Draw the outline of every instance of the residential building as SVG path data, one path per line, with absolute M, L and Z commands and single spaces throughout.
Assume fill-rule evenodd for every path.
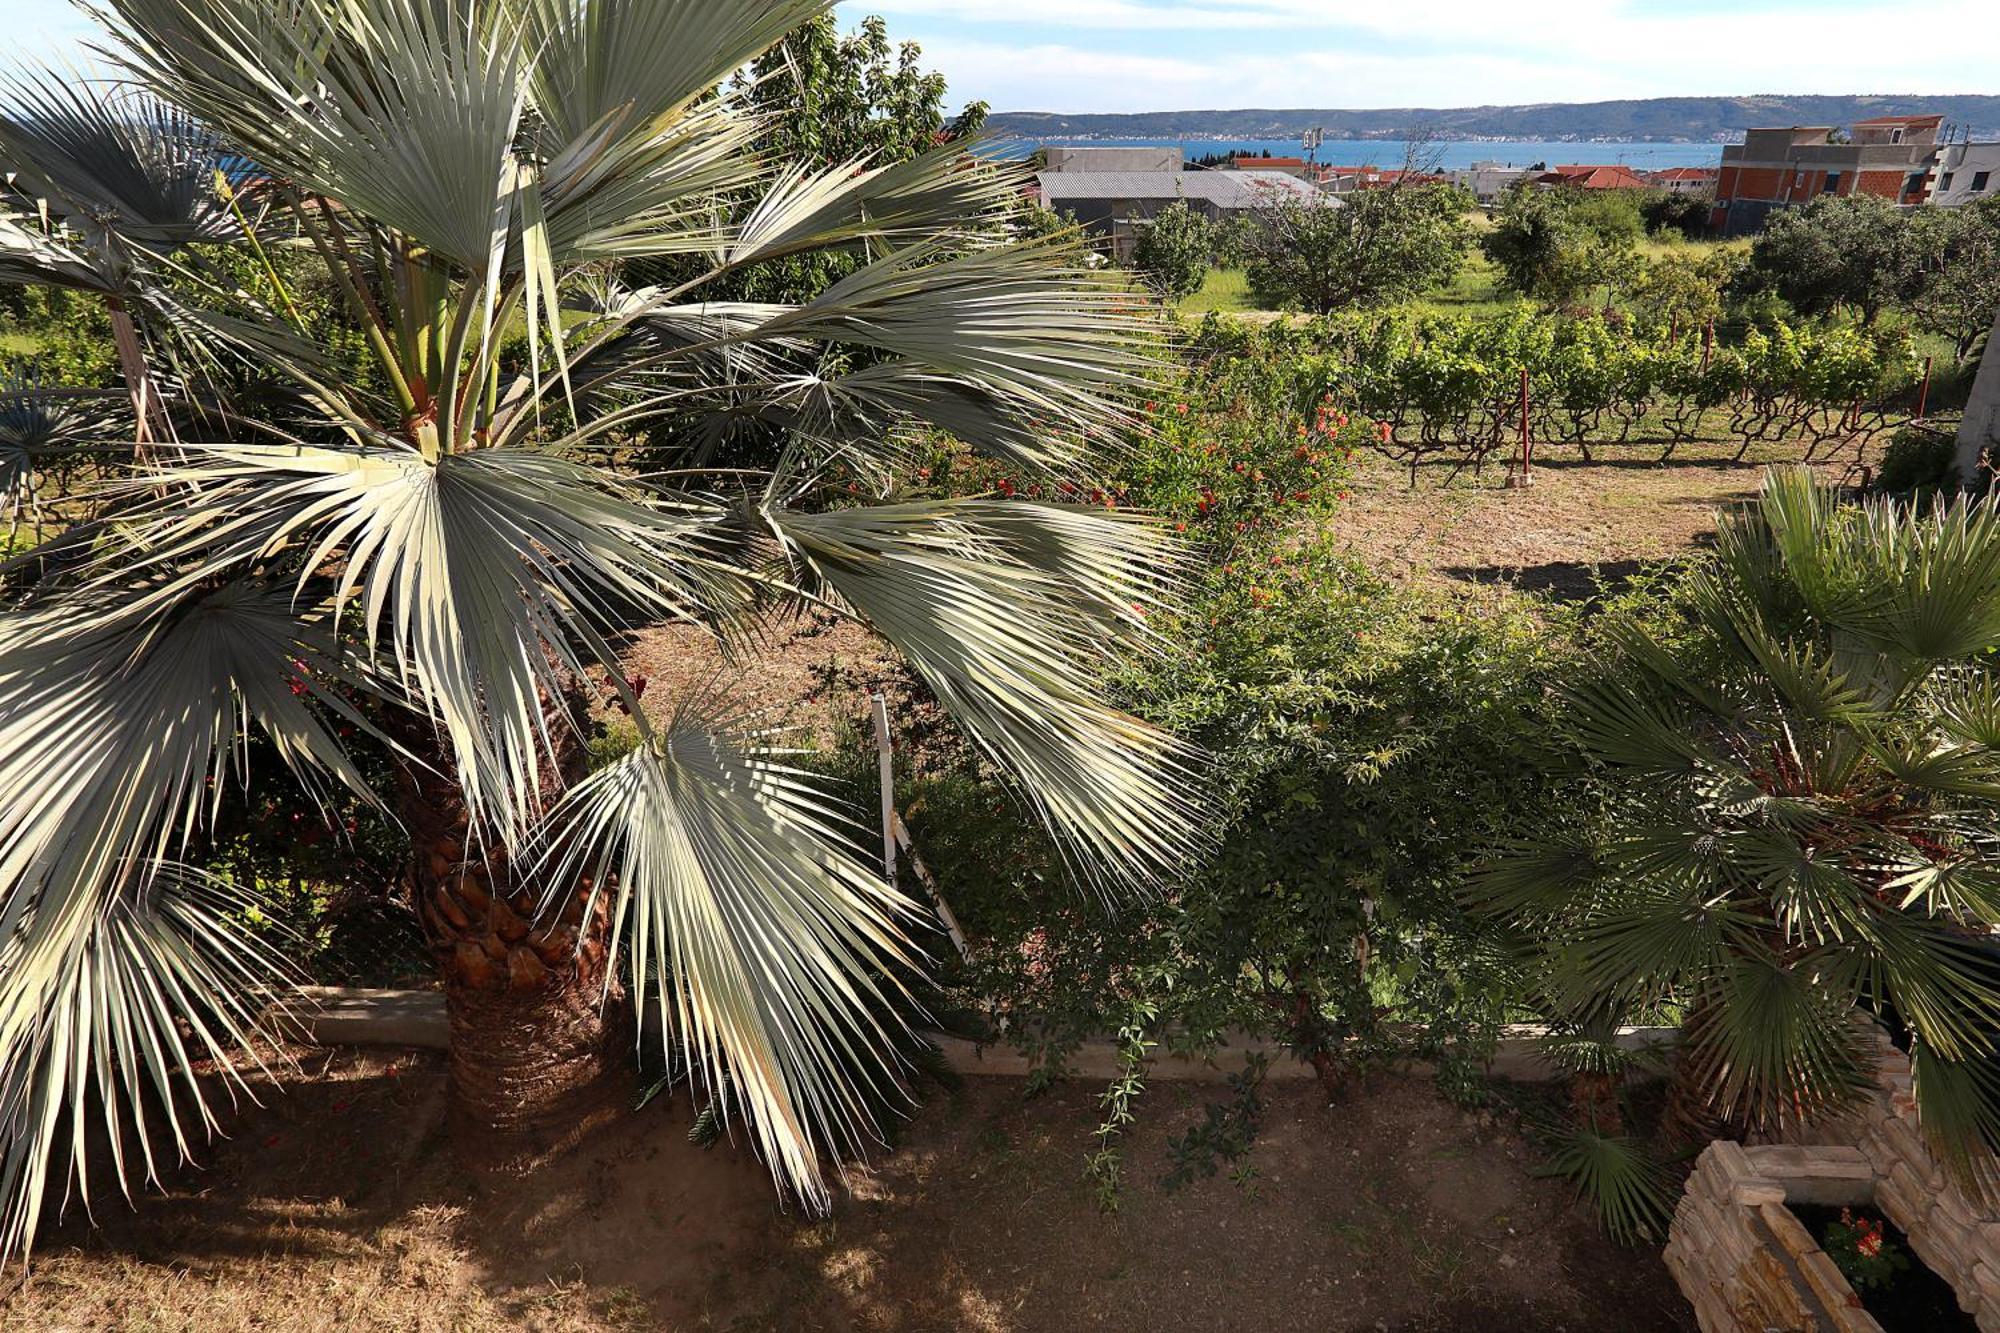
M 2000 198 L 2000 142 L 1963 142 L 1944 145 L 1938 151 L 1931 202 L 1941 206 L 1951 207 L 1993 198 Z
M 1481 203 L 1491 203 L 1498 199 L 1517 182 L 1529 175 L 1529 169 L 1491 161 L 1484 161 L 1448 173 L 1452 182 L 1469 192 Z
M 1046 170 L 1052 172 L 1181 172 L 1184 168 L 1183 150 L 1177 146 L 1154 147 L 1050 145 L 1042 149 Z
M 1323 191 L 1335 194 L 1343 194 L 1380 185 L 1384 173 L 1374 165 L 1357 166 L 1330 166 L 1322 169 L 1318 183 Z
M 1142 172 L 1062 172 L 1041 172 L 1036 179 L 1042 206 L 1071 213 L 1086 229 L 1109 240 L 1113 255 L 1121 260 L 1128 258 L 1135 238 L 1134 225 L 1148 221 L 1179 200 L 1213 221 L 1248 213 L 1271 202 L 1287 199 L 1331 203 L 1316 186 L 1281 172 L 1245 171 Z
M 1742 144 L 1725 147 L 1716 187 L 1716 203 L 1710 226 L 1728 236 L 1759 232 L 1771 211 L 1803 204 L 1821 195 L 1871 194 L 1907 206 L 1921 205 L 1929 198 L 1940 115 L 1879 117 L 1856 123 L 1845 141 L 1838 140 L 1833 127 L 1809 126 L 1751 129 Z
M 1235 155 L 1229 160 L 1224 169 L 1240 171 L 1268 171 L 1281 172 L 1303 179 L 1318 181 L 1323 180 L 1329 168 L 1323 164 L 1309 163 L 1304 157 L 1290 156 L 1273 156 Z
M 1649 182 L 1654 188 L 1677 194 L 1698 194 L 1710 192 L 1715 188 L 1719 173 L 1715 168 L 1677 167 L 1650 173 Z
M 1649 189 L 1649 182 L 1633 170 L 1622 165 L 1559 165 L 1535 177 L 1535 183 L 1546 188 L 1577 188 L 1589 190 Z

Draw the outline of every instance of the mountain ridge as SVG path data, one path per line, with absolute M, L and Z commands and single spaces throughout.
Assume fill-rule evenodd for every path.
M 1874 115 L 1941 114 L 1959 136 L 1969 130 L 1973 138 L 2000 138 L 2000 96 L 1971 94 L 1934 96 L 1895 94 L 1802 95 L 1757 94 L 1748 96 L 1629 99 L 1576 103 L 1491 104 L 1456 108 L 1313 109 L 1222 109 L 1120 113 L 993 112 L 986 123 L 989 131 L 1032 138 L 1067 136 L 1148 138 L 1291 139 L 1313 126 L 1323 128 L 1331 139 L 1401 139 L 1420 129 L 1435 129 L 1444 137 L 1542 140 L 1603 139 L 1675 142 L 1724 142 L 1755 126 L 1800 124 L 1845 127 Z

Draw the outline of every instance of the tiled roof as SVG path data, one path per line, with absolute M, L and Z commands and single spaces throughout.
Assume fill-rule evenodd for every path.
M 1326 197 L 1314 185 L 1282 172 L 1227 170 L 1179 172 L 1042 172 L 1037 178 L 1046 197 L 1052 201 L 1067 199 L 1151 199 L 1169 201 L 1178 198 L 1207 202 L 1225 210 L 1255 207 L 1276 195 L 1316 200 Z
M 1944 119 L 1942 115 L 1887 115 L 1861 120 L 1854 123 L 1856 127 L 1876 125 L 1917 125 L 1940 124 Z
M 1537 179 L 1545 183 L 1569 185 L 1590 189 L 1645 188 L 1647 181 L 1623 165 L 1559 165 Z

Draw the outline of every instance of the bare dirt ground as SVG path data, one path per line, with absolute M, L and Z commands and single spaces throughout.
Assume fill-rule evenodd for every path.
M 1688 444 L 1662 465 L 1653 449 L 1607 450 L 1592 464 L 1580 463 L 1566 450 L 1552 449 L 1536 463 L 1534 487 L 1507 489 L 1505 464 L 1490 462 L 1483 474 L 1463 473 L 1447 486 L 1448 466 L 1424 467 L 1414 490 L 1405 470 L 1373 456 L 1362 459 L 1350 499 L 1336 517 L 1335 530 L 1374 569 L 1389 577 L 1514 587 L 1574 601 L 1629 578 L 1646 564 L 1700 549 L 1713 540 L 1716 509 L 1754 498 L 1767 466 L 1798 461 L 1801 449 L 1792 445 L 1756 445 L 1742 461 L 1733 460 L 1735 445 Z M 1837 461 L 1815 466 L 1823 478 L 1838 483 L 1854 460 L 1850 450 Z
M 1033 1333 L 1078 1329 L 1269 1330 L 1680 1330 L 1693 1326 L 1655 1253 L 1612 1247 L 1558 1183 L 1530 1176 L 1530 1150 L 1492 1115 L 1452 1108 L 1420 1083 L 1387 1078 L 1331 1109 L 1310 1083 L 1269 1084 L 1263 1131 L 1246 1165 L 1168 1192 L 1166 1139 L 1197 1120 L 1214 1087 L 1156 1084 L 1131 1146 L 1122 1208 L 1100 1213 L 1079 1169 L 1096 1120 L 1095 1087 L 1074 1083 L 1029 1100 L 1017 1079 L 971 1078 L 959 1092 L 938 1092 L 820 1220 L 780 1209 L 760 1164 L 727 1144 L 705 1151 L 687 1145 L 684 1101 L 623 1117 L 528 1177 L 473 1183 L 453 1169 L 442 1129 L 442 1066 L 432 1057 L 309 1052 L 306 1080 L 235 1122 L 231 1137 L 132 1211 L 115 1201 L 99 1205 L 100 1233 L 74 1218 L 46 1237 L 32 1272 L 0 1305 L 0 1328 L 52 1333 L 87 1330 L 545 1330 L 736 1330 Z

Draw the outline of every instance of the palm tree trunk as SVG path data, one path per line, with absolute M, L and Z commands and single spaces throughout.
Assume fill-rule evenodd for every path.
M 512 1166 L 558 1146 L 621 1105 L 631 1105 L 633 1036 L 630 1009 L 613 970 L 608 906 L 602 901 L 586 914 L 587 882 L 556 898 L 548 915 L 536 917 L 546 886 L 532 882 L 496 846 L 471 847 L 466 810 L 455 782 L 412 767 L 403 773 L 402 816 L 413 837 L 410 892 L 442 978 L 450 1026 L 449 1121 L 455 1151 L 464 1164 L 483 1168 Z

